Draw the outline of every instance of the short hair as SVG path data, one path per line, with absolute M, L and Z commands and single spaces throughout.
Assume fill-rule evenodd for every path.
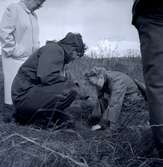
M 89 72 L 85 73 L 86 80 L 87 79 L 89 79 L 91 77 L 99 77 L 101 75 L 105 76 L 106 72 L 106 69 L 102 67 L 93 67 Z

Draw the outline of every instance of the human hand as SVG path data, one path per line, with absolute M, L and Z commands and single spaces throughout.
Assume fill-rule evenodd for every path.
M 102 127 L 101 125 L 97 124 L 95 126 L 94 124 L 91 128 L 92 131 L 100 130 Z
M 31 54 L 29 52 L 25 51 L 25 48 L 21 45 L 16 45 L 16 46 L 12 55 L 13 58 L 18 59 L 24 58 L 29 56 Z

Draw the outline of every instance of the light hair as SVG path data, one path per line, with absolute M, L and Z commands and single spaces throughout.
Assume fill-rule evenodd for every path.
M 106 69 L 103 67 L 95 67 L 90 71 L 93 71 L 97 77 L 101 75 L 105 75 L 106 73 Z
M 85 73 L 85 77 L 88 81 L 91 77 L 94 77 L 99 78 L 100 76 L 104 76 L 104 78 L 106 78 L 107 72 L 105 68 L 101 67 L 93 67 L 89 72 Z

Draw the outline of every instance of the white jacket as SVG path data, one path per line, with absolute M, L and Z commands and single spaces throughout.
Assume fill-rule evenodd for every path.
M 35 13 L 31 13 L 22 1 L 18 2 L 20 3 L 15 3 L 8 6 L 2 18 L 0 25 L 0 38 L 2 53 L 2 61 L 4 77 L 5 99 L 5 103 L 8 104 L 12 104 L 11 95 L 11 88 L 12 82 L 19 68 L 30 55 L 39 48 L 39 28 L 36 14 Z

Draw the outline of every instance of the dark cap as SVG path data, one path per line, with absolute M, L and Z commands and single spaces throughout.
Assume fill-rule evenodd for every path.
M 83 42 L 82 37 L 80 33 L 75 33 L 69 32 L 63 39 L 58 42 L 63 45 L 68 45 L 74 48 L 75 48 L 75 49 L 79 54 L 80 52 L 79 57 L 82 57 L 84 55 L 84 51 L 86 50 L 85 44 Z

